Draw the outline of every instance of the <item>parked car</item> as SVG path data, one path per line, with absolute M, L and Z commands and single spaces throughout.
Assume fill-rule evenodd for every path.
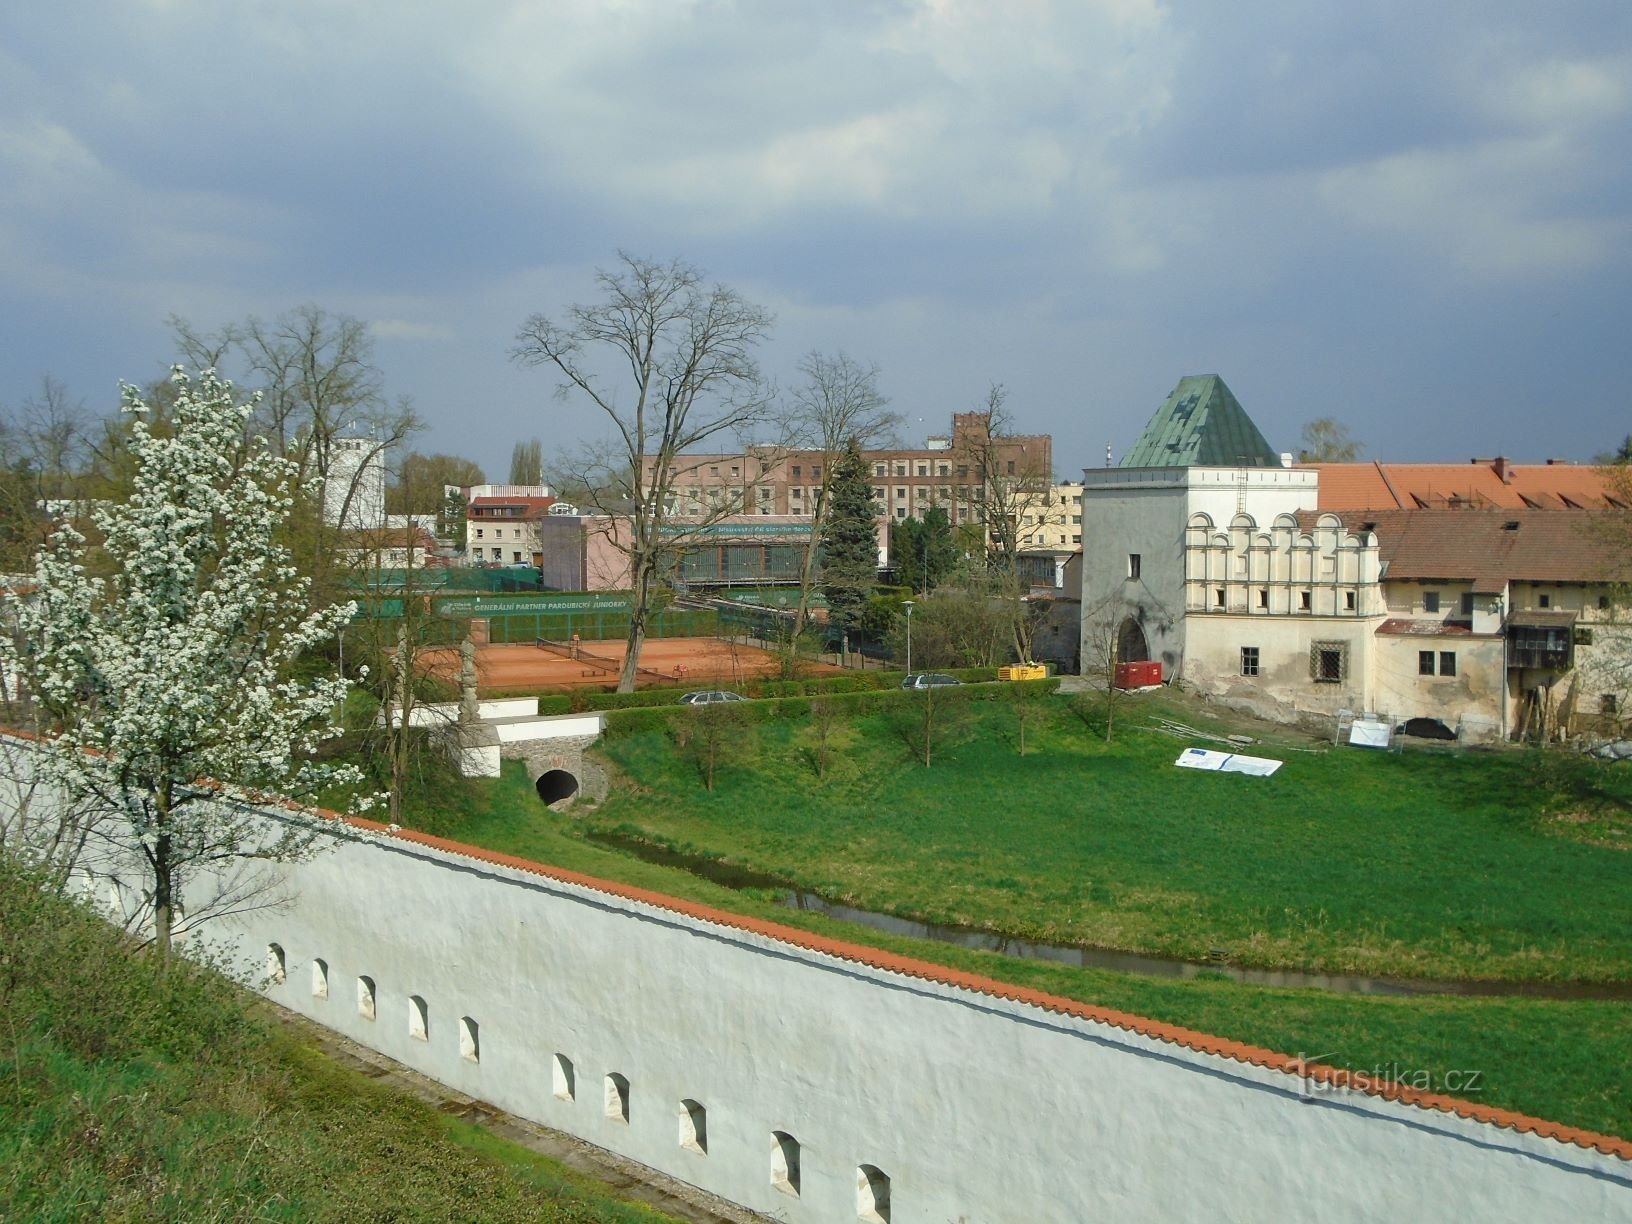
M 746 701 L 745 697 L 735 692 L 718 690 L 701 690 L 688 692 L 682 695 L 679 700 L 680 704 L 697 705 L 716 703 Z
M 911 673 L 906 676 L 901 683 L 901 689 L 925 689 L 936 687 L 961 685 L 961 681 L 954 677 L 943 673 Z

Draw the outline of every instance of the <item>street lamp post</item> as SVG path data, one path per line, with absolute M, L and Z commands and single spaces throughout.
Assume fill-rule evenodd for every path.
M 915 602 L 909 599 L 903 602 L 907 620 L 906 637 L 906 670 L 910 675 L 912 668 L 912 614 Z

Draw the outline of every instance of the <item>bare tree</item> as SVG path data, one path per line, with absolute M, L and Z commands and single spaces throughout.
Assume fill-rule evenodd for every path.
M 320 480 L 324 503 L 314 515 L 297 508 L 296 519 L 308 525 L 297 549 L 303 569 L 312 575 L 315 600 L 330 598 L 338 524 L 356 524 L 355 509 L 386 454 L 422 426 L 407 398 L 387 399 L 382 373 L 373 362 L 373 340 L 364 321 L 307 304 L 265 321 L 254 316 L 211 333 L 200 332 L 178 315 L 167 320 L 185 358 L 200 368 L 235 369 L 239 385 L 259 391 L 260 397 L 246 431 L 267 441 L 273 454 L 293 462 L 299 484 Z M 338 466 L 339 444 L 345 439 L 363 439 L 362 451 L 349 451 L 344 468 Z
M 560 322 L 535 314 L 522 325 L 511 357 L 522 365 L 552 367 L 562 378 L 558 396 L 586 401 L 605 416 L 615 435 L 609 448 L 581 453 L 568 481 L 599 514 L 628 523 L 608 536 L 627 561 L 631 591 L 630 625 L 618 692 L 633 691 L 654 592 L 666 579 L 679 550 L 734 507 L 680 518 L 674 483 L 678 456 L 723 433 L 741 431 L 764 416 L 767 401 L 753 351 L 770 329 L 772 316 L 724 285 L 707 285 L 701 270 L 678 260 L 662 262 L 621 252 L 617 268 L 597 272 L 600 301 L 569 307 Z M 611 360 L 621 373 L 615 382 L 601 377 L 597 360 Z
M 1110 599 L 1085 611 L 1081 651 L 1081 674 L 1102 690 L 1097 700 L 1084 693 L 1076 699 L 1072 709 L 1090 727 L 1096 715 L 1102 713 L 1105 742 L 1112 741 L 1116 709 L 1123 694 L 1116 684 L 1116 664 L 1123 662 L 1120 626 L 1117 616 L 1120 606 Z
M 864 450 L 879 447 L 892 440 L 900 423 L 900 415 L 888 410 L 888 401 L 878 389 L 879 367 L 860 364 L 841 351 L 831 355 L 812 350 L 798 365 L 805 380 L 790 393 L 782 412 L 786 449 L 807 454 L 817 486 L 812 502 L 811 531 L 803 546 L 800 566 L 798 603 L 795 610 L 794 635 L 806 626 L 817 577 L 818 542 L 827 519 L 834 472 L 838 460 L 852 439 Z
M 1018 661 L 1029 661 L 1031 655 L 1032 619 L 1021 613 L 1030 585 L 1020 559 L 1029 525 L 1038 521 L 1048 508 L 1052 484 L 1051 444 L 1046 435 L 1015 435 L 1005 387 L 995 383 L 989 388 L 982 410 L 955 418 L 956 446 L 963 465 L 969 468 L 976 483 L 969 486 L 969 505 L 985 528 L 988 569 L 1001 592 L 1016 610 L 1011 620 L 1014 652 Z

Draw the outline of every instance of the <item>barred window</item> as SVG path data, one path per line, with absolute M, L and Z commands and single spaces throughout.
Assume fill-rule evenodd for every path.
M 1347 680 L 1348 660 L 1348 642 L 1317 641 L 1310 645 L 1310 678 L 1317 683 L 1341 683 Z

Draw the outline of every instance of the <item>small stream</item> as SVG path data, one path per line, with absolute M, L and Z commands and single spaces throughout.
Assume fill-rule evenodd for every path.
M 1231 964 L 1221 955 L 1217 961 L 1199 962 L 1082 945 L 1044 943 L 977 928 L 924 922 L 842 904 L 801 889 L 788 880 L 700 855 L 688 854 L 625 834 L 591 831 L 587 840 L 654 864 L 674 867 L 733 890 L 756 890 L 780 893 L 782 905 L 865 925 L 892 934 L 1029 959 L 1044 960 L 1075 967 L 1103 969 L 1154 977 L 1191 978 L 1203 975 L 1222 976 L 1245 984 L 1270 987 L 1308 987 L 1336 992 L 1404 996 L 1430 994 L 1585 999 L 1632 999 L 1632 983 L 1536 981 L 1405 979 L 1242 967 Z

